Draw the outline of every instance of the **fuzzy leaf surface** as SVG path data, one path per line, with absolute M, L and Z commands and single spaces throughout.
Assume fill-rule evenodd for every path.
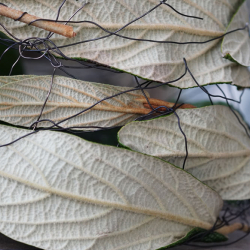
M 221 42 L 218 40 L 203 44 L 188 44 L 182 45 L 132 41 L 127 39 L 112 36 L 104 39 L 61 48 L 62 52 L 68 57 L 81 58 L 85 58 L 126 71 L 144 78 L 164 82 L 178 78 L 180 75 L 180 68 L 183 68 L 183 56 L 190 64 L 197 59 L 201 64 L 204 59 L 204 55 L 217 44 Z M 208 1 L 192 0 L 177 1 L 175 0 L 170 0 L 166 2 L 182 13 L 203 18 L 203 20 L 185 17 L 178 14 L 166 5 L 162 5 L 146 16 L 130 25 L 118 34 L 138 39 L 145 39 L 163 41 L 186 42 L 199 42 L 214 38 L 224 34 L 231 19 L 242 1 L 236 0 L 212 0 Z M 93 0 L 80 11 L 72 20 L 75 21 L 92 21 L 113 32 L 117 30 L 133 20 L 141 16 L 154 7 L 159 4 L 159 0 L 143 0 L 139 1 L 129 0 Z M 34 15 L 44 18 L 55 19 L 62 0 L 56 0 L 49 3 L 44 0 L 15 1 L 3 0 L 3 3 L 13 8 L 26 11 Z M 95 25 L 88 23 L 72 24 L 75 28 L 77 35 L 74 39 L 67 39 L 58 35 L 54 35 L 51 39 L 58 47 L 104 36 L 108 34 Z M 20 22 L 16 22 L 4 17 L 0 17 L 0 22 L 4 24 L 8 30 L 21 39 L 26 39 L 29 37 L 46 37 L 47 32 L 35 27 L 26 25 Z M 223 70 L 214 72 L 214 68 L 218 67 L 217 59 L 209 63 L 210 65 L 203 66 L 200 72 L 207 71 L 207 66 L 212 66 L 211 72 L 208 72 L 206 78 L 201 78 L 201 85 L 208 84 L 210 80 L 216 82 L 221 81 L 221 74 L 224 74 Z M 66 20 L 82 5 L 84 1 L 67 0 L 61 11 L 60 16 L 60 20 Z M 194 85 L 193 81 L 189 81 L 186 85 L 182 86 L 181 83 L 173 83 L 177 86 L 187 88 Z M 220 49 L 218 50 L 219 59 L 221 59 Z M 223 79 L 226 83 L 228 79 Z
M 250 59 L 248 55 L 250 54 L 250 43 L 249 30 L 247 27 L 245 30 L 237 31 L 236 33 L 232 33 L 228 35 L 223 39 L 222 48 L 222 52 L 225 57 L 228 57 L 236 61 L 240 64 L 244 66 L 250 66 Z M 249 13 L 246 1 L 245 1 L 239 9 L 233 18 L 228 28 L 228 31 L 236 30 L 235 29 L 244 27 L 249 21 Z
M 250 74 L 247 68 L 243 67 L 232 62 L 222 57 L 220 53 L 220 45 L 219 43 L 212 48 L 206 53 L 199 57 L 186 63 L 187 65 L 199 85 L 206 85 L 214 83 L 223 83 L 232 84 L 241 87 L 250 87 L 250 81 L 249 83 Z M 164 75 L 170 79 L 176 79 L 185 72 L 185 64 L 179 64 L 178 66 L 174 65 L 169 65 L 168 68 L 164 70 L 163 77 Z M 184 77 L 176 82 L 169 84 L 183 89 L 184 89 L 198 86 L 189 73 L 187 73 Z
M 4 85 L 10 83 L 17 82 L 23 80 L 27 80 L 28 78 L 37 77 L 33 75 L 15 75 L 13 76 L 0 76 L 0 88 Z
M 37 120 L 43 106 L 51 84 L 51 76 L 19 76 L 15 77 L 0 77 L 0 120 L 16 125 L 25 126 L 29 126 Z M 105 98 L 129 89 L 124 87 L 119 87 L 103 84 L 87 82 L 59 76 L 55 76 L 53 80 L 53 87 L 41 119 L 49 119 L 58 122 L 76 114 Z M 140 91 L 132 91 L 102 102 L 90 110 L 76 117 L 61 123 L 63 127 L 86 126 L 94 126 L 109 127 L 123 125 L 128 122 L 133 120 L 139 116 L 136 112 L 145 110 L 143 105 L 133 99 L 144 97 Z M 43 122 L 41 126 L 51 126 L 52 124 L 48 122 Z
M 250 198 L 250 140 L 245 131 L 229 108 L 224 106 L 211 106 L 203 108 L 195 109 L 178 110 L 177 113 L 180 118 L 181 127 L 186 135 L 188 143 L 188 157 L 185 168 L 189 172 L 202 181 L 214 189 L 226 200 L 242 200 Z M 147 154 L 159 157 L 182 168 L 184 159 L 186 154 L 184 137 L 179 129 L 177 117 L 173 115 L 162 118 L 140 122 L 132 122 L 120 130 L 119 135 L 119 139 L 122 144 L 134 150 Z
M 0 232 L 12 238 L 44 249 L 101 250 L 116 250 L 120 249 L 129 250 L 150 250 L 165 246 L 174 242 L 185 236 L 191 230 L 197 227 L 209 229 L 215 222 L 222 205 L 222 200 L 217 193 L 181 169 L 159 159 L 123 149 L 92 143 L 68 134 L 48 131 L 40 131 L 9 146 L 0 148 L 1 163 L 0 168 Z M 8 143 L 30 131 L 0 125 L 0 144 Z

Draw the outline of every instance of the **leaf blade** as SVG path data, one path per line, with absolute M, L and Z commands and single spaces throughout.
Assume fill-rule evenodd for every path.
M 250 194 L 245 187 L 249 185 L 250 181 L 247 174 L 250 169 L 250 143 L 245 131 L 231 112 L 228 107 L 220 106 L 211 106 L 202 108 L 177 111 L 181 121 L 181 126 L 187 137 L 189 157 L 187 160 L 185 169 L 199 179 L 217 191 L 226 200 L 235 200 L 248 199 Z M 120 130 L 119 135 L 120 142 L 127 147 L 140 152 L 159 157 L 172 163 L 182 168 L 183 161 L 186 155 L 184 138 L 178 127 L 178 122 L 175 116 L 170 116 L 149 121 L 137 122 L 130 123 Z M 147 137 L 142 135 L 147 133 Z
M 206 53 L 220 41 L 212 41 L 211 43 L 190 45 L 159 44 L 144 42 L 138 42 L 124 39 L 117 37 L 109 37 L 105 39 L 89 43 L 86 43 L 71 47 L 63 48 L 62 52 L 68 56 L 76 58 L 83 57 L 116 68 L 120 69 L 147 79 L 164 82 L 176 79 L 170 71 L 175 71 L 175 67 L 179 68 L 183 66 L 183 56 L 189 62 L 196 60 Z M 202 1 L 185 1 L 179 2 L 172 0 L 167 2 L 179 11 L 185 13 L 188 9 L 190 15 L 203 17 L 204 21 L 195 19 L 183 17 L 179 15 L 167 6 L 163 5 L 151 13 L 119 33 L 130 37 L 164 41 L 187 42 L 185 41 L 201 42 L 224 34 L 224 32 L 234 13 L 241 1 L 233 0 L 228 1 L 218 0 L 214 1 L 209 5 Z M 100 3 L 95 0 L 92 3 L 84 7 L 80 15 L 76 16 L 74 20 L 79 21 L 86 20 L 96 22 L 105 28 L 114 31 L 156 6 L 159 2 L 155 0 L 144 0 L 142 3 L 124 0 L 120 1 L 107 0 Z M 56 16 L 60 0 L 54 1 L 52 5 L 48 5 L 45 1 L 38 1 L 34 0 L 26 7 L 21 0 L 15 1 L 15 5 L 12 1 L 5 0 L 4 3 L 18 9 L 24 9 L 27 11 L 43 18 L 52 18 Z M 34 27 L 30 28 L 20 23 L 14 23 L 9 20 L 0 17 L 0 21 L 7 26 L 8 29 L 21 39 L 25 39 L 30 36 L 37 37 L 46 36 L 46 32 L 40 30 Z M 79 42 L 83 40 L 95 38 L 107 34 L 101 31 L 95 26 L 88 24 L 82 24 L 75 27 L 79 35 L 70 41 L 70 43 Z M 66 2 L 64 7 L 61 12 L 61 18 L 66 20 L 68 17 L 68 11 L 75 11 L 82 5 L 72 0 Z M 66 40 L 58 36 L 53 36 L 52 39 L 58 46 L 65 45 Z M 212 74 L 212 78 L 215 78 L 214 82 L 219 82 L 218 75 Z M 127 15 L 117 15 L 116 10 Z M 193 84 L 191 80 L 185 88 Z M 202 86 L 208 83 L 206 81 L 200 83 Z M 36 9 L 31 6 L 38 6 L 42 7 Z M 178 77 L 181 75 L 177 72 Z M 175 86 L 182 87 L 177 84 Z
M 50 88 L 51 80 L 51 76 L 22 76 L 22 78 L 18 77 L 10 78 L 6 77 L 0 78 L 0 83 L 4 83 L 0 88 L 0 94 L 1 98 L 0 107 L 0 119 L 9 123 L 22 126 L 30 126 L 38 118 L 47 95 Z M 59 122 L 85 110 L 100 101 L 111 96 L 119 94 L 120 92 L 129 90 L 133 88 L 110 86 L 112 85 L 94 83 L 81 81 L 59 76 L 54 76 L 52 90 L 42 116 L 41 119 L 49 119 L 55 122 Z M 131 121 L 143 114 L 149 112 L 144 107 L 142 103 L 136 101 L 136 98 L 142 98 L 143 96 L 141 92 L 137 90 L 122 94 L 103 101 L 84 113 L 60 124 L 65 127 L 84 126 L 89 126 L 110 127 L 124 125 L 126 122 Z M 44 122 L 42 126 L 51 126 L 51 122 Z
M 135 247 L 147 247 L 152 244 L 150 249 L 159 247 L 174 241 L 182 237 L 196 225 L 209 228 L 213 225 L 221 208 L 222 202 L 218 194 L 185 172 L 161 160 L 126 150 L 91 143 L 67 134 L 47 131 L 42 131 L 24 139 L 8 147 L 0 149 L 1 158 L 0 175 L 1 189 L 0 204 L 1 216 L 0 231 L 17 240 L 36 246 L 48 249 L 110 249 L 139 249 Z M 1 144 L 27 133 L 27 130 L 22 130 L 1 125 L 0 140 Z M 186 183 L 184 188 L 175 183 L 176 175 Z M 193 190 L 193 185 L 200 188 Z M 9 195 L 17 192 L 20 195 Z M 20 217 L 19 211 L 23 211 Z M 70 227 L 70 232 L 66 229 Z

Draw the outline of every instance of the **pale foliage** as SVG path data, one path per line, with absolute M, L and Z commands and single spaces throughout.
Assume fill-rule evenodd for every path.
M 0 232 L 14 239 L 48 250 L 150 250 L 166 246 L 184 237 L 192 229 L 198 227 L 208 230 L 212 228 L 222 207 L 222 199 L 233 200 L 250 199 L 250 142 L 243 128 L 227 107 L 213 106 L 197 109 L 177 110 L 183 131 L 187 135 L 189 156 L 185 168 L 189 173 L 173 165 L 181 167 L 186 154 L 184 139 L 174 114 L 149 121 L 133 122 L 125 126 L 119 133 L 119 140 L 125 146 L 148 155 L 124 149 L 95 144 L 65 133 L 40 131 L 9 146 L 0 148 Z M 86 58 L 145 78 L 163 82 L 173 80 L 181 76 L 185 70 L 183 58 L 187 60 L 188 66 L 200 85 L 215 83 L 229 83 L 244 87 L 250 87 L 250 75 L 248 69 L 222 57 L 228 55 L 244 66 L 250 66 L 248 32 L 244 30 L 227 36 L 223 41 L 221 54 L 221 39 L 202 44 L 181 45 L 138 42 L 112 36 L 105 39 L 62 48 L 62 52 L 69 57 Z M 164 5 L 118 34 L 141 39 L 182 42 L 200 42 L 223 35 L 225 31 L 243 27 L 248 17 L 244 4 L 231 21 L 234 14 L 243 1 L 235 0 L 212 0 L 208 1 L 194 0 L 168 0 L 167 3 L 183 13 L 204 18 L 200 20 L 183 17 Z M 28 126 L 37 120 L 51 84 L 51 76 L 14 76 L 0 78 L 0 120 L 16 125 Z M 85 82 L 55 75 L 51 93 L 41 118 L 59 122 L 87 108 L 103 99 L 129 89 L 96 83 Z M 139 99 L 145 98 L 140 91 L 133 91 L 105 101 L 84 113 L 59 124 L 65 128 L 75 126 L 95 126 L 108 127 L 124 125 L 140 116 L 146 110 Z M 159 0 L 92 0 L 72 20 L 79 21 L 86 20 L 95 22 L 113 32 L 157 5 Z M 10 7 L 44 18 L 55 19 L 61 0 L 50 1 L 42 0 L 3 0 L 2 2 Z M 71 40 L 54 34 L 51 39 L 58 47 L 108 34 L 91 24 L 73 24 L 77 36 Z M 23 40 L 30 37 L 45 37 L 49 32 L 0 16 L 0 20 L 12 34 Z M 0 145 L 10 142 L 31 131 L 0 125 Z M 61 11 L 60 20 L 67 20 L 85 1 L 67 0 Z M 198 86 L 188 73 L 184 78 L 171 84 L 180 88 L 187 88 Z M 44 122 L 40 126 L 52 126 L 50 122 Z
M 182 128 L 187 137 L 188 143 L 188 157 L 185 168 L 189 172 L 202 181 L 217 191 L 226 200 L 233 200 L 250 199 L 250 141 L 245 131 L 229 108 L 224 106 L 211 106 L 203 108 L 195 109 L 178 110 L 177 113 L 180 118 Z M 184 158 L 186 154 L 184 138 L 179 128 L 177 117 L 174 115 L 148 121 L 130 123 L 120 130 L 119 135 L 119 139 L 122 144 L 134 150 L 144 153 L 162 158 L 182 168 Z
M 34 75 L 12 75 L 10 76 L 1 76 L 0 79 L 0 84 L 7 84 L 11 82 L 14 82 L 27 79 L 31 78 L 35 77 L 34 78 L 38 76 Z
M 250 87 L 250 76 L 249 71 L 247 67 L 235 66 L 233 67 L 232 68 L 232 80 L 233 80 L 232 84 L 236 84 L 238 86 L 246 87 L 246 88 Z
M 202 56 L 188 62 L 187 61 L 188 66 L 195 78 L 199 85 L 207 85 L 211 83 L 227 83 L 242 87 L 250 87 L 250 82 L 248 81 L 250 78 L 250 74 L 247 68 L 243 67 L 232 62 L 222 57 L 220 53 L 220 42 L 215 47 L 211 48 L 208 52 L 204 53 Z M 163 77 L 169 70 L 171 73 L 171 79 L 175 79 L 185 72 L 185 68 L 184 64 L 179 64 L 178 66 L 174 65 L 169 65 L 166 69 L 166 65 L 161 69 L 165 69 L 164 73 L 162 71 Z M 188 72 L 182 79 L 178 81 L 170 84 L 181 88 L 189 88 L 198 86 L 192 78 Z
M 190 174 L 159 159 L 123 149 L 91 143 L 74 136 L 57 132 L 42 131 L 23 139 L 8 147 L 1 148 L 0 153 L 1 162 L 0 167 L 0 231 L 12 238 L 44 249 L 97 250 L 150 250 L 165 246 L 185 236 L 190 229 L 197 227 L 209 229 L 215 222 L 223 202 L 217 193 L 194 178 Z M 27 133 L 29 131 L 0 125 L 0 144 L 7 143 Z
M 0 77 L 0 119 L 6 122 L 11 123 L 16 125 L 29 126 L 37 120 L 49 90 L 51 82 L 51 76 L 17 76 L 15 77 Z M 55 122 L 59 122 L 78 113 L 103 99 L 131 88 L 110 86 L 110 85 L 86 82 L 65 77 L 55 76 L 53 80 L 53 87 L 41 119 L 50 119 Z M 140 116 L 135 113 L 141 111 L 145 107 L 139 102 L 135 101 L 136 98 L 143 98 L 141 91 L 132 91 L 102 102 L 90 110 L 80 115 L 62 123 L 60 125 L 65 127 L 80 126 L 98 126 L 107 127 L 123 125 L 128 122 Z M 51 126 L 52 124 L 48 122 L 43 122 L 42 126 Z
M 232 33 L 228 35 L 223 39 L 222 48 L 222 52 L 224 56 L 228 55 L 232 57 L 232 59 L 236 61 L 240 64 L 244 66 L 250 66 L 250 56 L 249 58 L 250 50 L 249 28 L 249 25 L 245 30 L 239 31 L 235 33 Z M 241 28 L 248 24 L 249 20 L 249 14 L 248 9 L 246 1 L 238 10 L 228 28 L 228 31 L 234 30 L 238 28 Z
M 231 82 L 231 71 L 227 61 L 222 58 L 219 49 L 215 52 L 209 50 L 217 44 L 221 44 L 219 40 L 204 44 L 183 45 L 150 43 L 132 41 L 117 37 L 111 37 L 101 40 L 63 48 L 62 52 L 71 57 L 78 57 L 87 58 L 146 78 L 164 82 L 178 78 L 184 68 L 183 57 L 187 60 L 191 67 L 201 65 L 193 73 L 199 76 L 199 84 L 204 85 L 213 82 Z M 208 1 L 194 0 L 186 0 L 182 1 L 170 0 L 166 2 L 183 13 L 204 18 L 204 20 L 200 20 L 181 16 L 163 4 L 147 16 L 128 27 L 119 34 L 135 38 L 168 41 L 185 42 L 189 41 L 196 42 L 204 41 L 224 34 L 229 23 L 241 1 L 235 0 L 212 0 Z M 160 2 L 156 0 L 143 0 L 139 1 L 129 0 L 93 0 L 80 11 L 72 20 L 79 21 L 86 20 L 95 22 L 109 30 L 114 31 L 148 11 Z M 5 4 L 16 9 L 22 10 L 42 18 L 55 19 L 61 0 L 49 1 L 41 0 L 17 1 L 3 0 Z M 95 26 L 86 24 L 73 24 L 78 35 L 70 40 L 55 34 L 51 39 L 59 46 L 77 42 L 102 36 L 107 34 Z M 45 37 L 47 32 L 35 27 L 29 26 L 0 16 L 0 22 L 4 24 L 10 32 L 22 40 L 31 37 Z M 61 20 L 66 20 L 82 5 L 83 1 L 68 0 L 60 13 Z M 183 88 L 195 86 L 194 82 L 188 77 L 181 82 L 174 83 L 174 85 Z M 214 57 L 217 53 L 215 60 L 208 60 L 208 58 Z
M 10 83 L 17 82 L 23 80 L 25 80 L 29 78 L 36 77 L 35 75 L 16 75 L 14 76 L 0 76 L 0 88 L 4 85 Z

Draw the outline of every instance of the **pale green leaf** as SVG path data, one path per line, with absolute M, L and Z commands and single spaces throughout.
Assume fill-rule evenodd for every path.
M 222 48 L 222 52 L 224 56 L 234 60 L 238 62 L 240 64 L 244 66 L 250 66 L 250 56 L 249 58 L 250 50 L 250 43 L 249 30 L 247 27 L 245 30 L 237 31 L 236 33 L 232 33 L 228 35 L 223 39 Z M 228 28 L 228 31 L 231 31 L 240 28 L 244 27 L 249 21 L 249 15 L 248 8 L 246 2 L 239 8 L 239 9 L 232 20 Z
M 215 222 L 222 205 L 222 200 L 217 193 L 181 169 L 159 159 L 123 149 L 91 143 L 71 135 L 57 132 L 41 131 L 6 147 L 0 148 L 0 156 L 1 160 L 0 169 L 0 232 L 12 238 L 44 249 L 97 250 L 150 250 L 165 246 L 183 237 L 194 227 L 209 229 Z M 29 132 L 29 131 L 0 125 L 0 144 L 7 143 Z
M 51 83 L 51 76 L 20 76 L 15 77 L 0 77 L 0 91 L 0 120 L 16 125 L 29 126 L 36 121 L 39 116 L 49 90 Z M 41 119 L 49 119 L 55 122 L 59 122 L 80 112 L 103 99 L 131 88 L 111 86 L 111 85 L 87 82 L 59 76 L 55 76 L 53 80 L 53 87 Z M 133 120 L 138 117 L 145 111 L 147 113 L 142 103 L 136 101 L 135 98 L 144 98 L 143 94 L 139 91 L 132 91 L 102 102 L 86 112 L 78 116 L 59 124 L 64 127 L 85 126 L 94 126 L 109 127 L 123 125 L 128 122 Z M 52 124 L 48 122 L 44 122 L 39 126 L 51 126 Z
M 183 56 L 191 66 L 197 63 L 203 65 L 194 73 L 201 74 L 205 71 L 205 76 L 200 78 L 200 84 L 204 85 L 213 82 L 230 82 L 231 75 L 226 63 L 221 63 L 220 47 L 215 53 L 219 55 L 211 61 L 203 63 L 209 57 L 214 57 L 208 51 L 221 41 L 217 40 L 208 43 L 187 45 L 163 44 L 144 42 L 138 42 L 112 36 L 104 39 L 63 48 L 62 52 L 70 57 L 85 58 L 126 71 L 144 78 L 165 82 L 179 77 L 184 67 Z M 202 17 L 204 20 L 182 17 L 164 4 L 142 19 L 131 25 L 119 34 L 135 38 L 165 41 L 185 42 L 189 41 L 196 42 L 204 41 L 224 34 L 230 21 L 241 2 L 237 0 L 212 0 L 208 1 L 194 0 L 187 0 L 183 1 L 169 0 L 169 4 L 184 14 Z M 115 31 L 159 4 L 159 0 L 143 0 L 139 1 L 129 0 L 93 0 L 80 11 L 72 20 L 77 21 L 93 21 L 111 31 Z M 4 3 L 13 8 L 22 10 L 42 18 L 55 19 L 61 0 L 48 2 L 44 0 L 32 0 L 28 2 L 20 0 L 13 1 L 3 0 Z M 65 45 L 99 37 L 108 34 L 93 25 L 86 24 L 72 24 L 77 34 L 76 38 L 68 39 L 55 34 L 51 39 L 58 46 Z M 30 37 L 45 37 L 48 32 L 41 29 L 8 19 L 0 16 L 0 22 L 4 24 L 10 32 L 20 39 L 26 39 Z M 60 20 L 66 20 L 82 5 L 84 1 L 67 0 L 61 11 Z M 184 83 L 173 83 L 177 87 L 188 88 L 196 84 L 190 79 Z
M 188 145 L 188 157 L 185 168 L 189 172 L 202 181 L 217 191 L 226 200 L 233 200 L 250 199 L 250 140 L 245 131 L 229 108 L 225 106 L 211 106 L 203 108 L 195 109 L 178 110 L 177 113 L 179 115 L 182 128 L 187 137 Z M 140 122 L 132 122 L 120 130 L 119 135 L 119 139 L 122 144 L 134 150 L 159 157 L 172 163 L 182 168 L 184 159 L 186 154 L 184 137 L 179 128 L 177 118 L 174 114 L 163 118 Z

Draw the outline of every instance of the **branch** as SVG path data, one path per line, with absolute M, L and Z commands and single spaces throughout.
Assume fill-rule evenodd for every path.
M 76 36 L 76 34 L 73 30 L 73 27 L 66 25 L 48 21 L 42 21 L 42 20 L 34 22 L 33 21 L 34 21 L 41 18 L 38 17 L 33 15 L 28 14 L 28 13 L 23 15 L 24 12 L 10 8 L 6 6 L 2 5 L 0 5 L 0 15 L 28 24 L 33 22 L 31 25 L 63 36 L 71 38 Z

